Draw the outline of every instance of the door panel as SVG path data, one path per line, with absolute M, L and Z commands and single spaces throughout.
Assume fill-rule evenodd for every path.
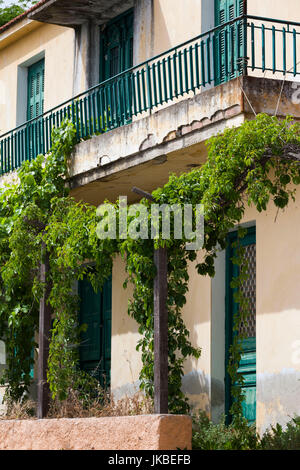
M 245 258 L 248 262 L 248 271 L 249 277 L 242 287 L 242 291 L 249 301 L 249 315 L 247 325 L 241 324 L 239 331 L 245 333 L 246 337 L 242 343 L 243 352 L 238 371 L 244 378 L 244 383 L 243 390 L 245 397 L 243 404 L 243 409 L 244 415 L 251 423 L 255 422 L 256 416 L 256 241 L 255 228 L 250 228 L 245 238 L 239 241 L 245 248 Z M 229 233 L 228 240 L 228 246 L 226 256 L 226 356 L 226 377 L 225 381 L 226 389 L 226 415 L 228 416 L 229 411 L 232 404 L 231 393 L 231 381 L 227 369 L 229 361 L 229 350 L 234 335 L 233 328 L 233 317 L 238 311 L 238 305 L 234 300 L 234 291 L 230 286 L 232 279 L 238 275 L 238 266 L 232 263 L 231 258 L 234 256 L 235 248 L 232 247 L 232 243 L 237 240 L 237 232 Z
M 79 294 L 81 299 L 80 312 L 80 324 L 87 324 L 87 330 L 81 334 L 80 359 L 80 364 L 81 368 L 96 378 L 100 382 L 102 386 L 109 386 L 110 382 L 111 356 L 111 296 L 112 288 L 110 279 L 104 284 L 102 292 L 95 292 L 90 282 L 86 279 L 79 282 Z
M 108 23 L 106 27 L 101 33 L 101 45 L 100 49 L 101 53 L 100 64 L 100 81 L 105 81 L 129 69 L 133 66 L 133 11 L 132 9 Z M 111 117 L 105 121 L 113 122 L 116 127 L 131 122 L 132 112 L 132 91 L 131 86 L 130 73 L 117 78 L 106 85 Z

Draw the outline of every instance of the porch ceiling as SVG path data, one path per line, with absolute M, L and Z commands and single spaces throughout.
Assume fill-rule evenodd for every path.
M 48 2 L 42 5 L 28 15 L 29 18 L 37 21 L 69 27 L 75 27 L 82 24 L 87 21 L 93 21 L 99 24 L 104 23 L 131 8 L 134 4 L 134 0 L 53 0 L 49 0 Z

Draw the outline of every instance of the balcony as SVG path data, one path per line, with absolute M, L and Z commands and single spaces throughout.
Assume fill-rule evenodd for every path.
M 300 48 L 300 23 L 286 22 L 279 20 L 245 15 L 202 34 L 195 38 L 120 74 L 98 85 L 12 130 L 0 137 L 0 147 L 1 159 L 0 174 L 3 175 L 18 169 L 24 161 L 33 159 L 39 154 L 47 154 L 51 146 L 51 131 L 66 118 L 70 119 L 76 128 L 78 143 L 95 135 L 100 135 L 129 124 L 153 114 L 173 104 L 178 103 L 206 90 L 212 92 L 212 88 L 246 75 L 261 77 L 266 76 L 281 80 L 294 79 L 300 74 L 298 59 Z

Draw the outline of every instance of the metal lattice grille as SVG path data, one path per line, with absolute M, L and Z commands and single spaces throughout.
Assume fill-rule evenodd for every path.
M 245 258 L 248 262 L 248 273 L 249 277 L 244 283 L 241 289 L 242 292 L 249 301 L 249 314 L 247 322 L 249 324 L 244 325 L 242 321 L 240 328 L 240 333 L 246 334 L 246 337 L 249 338 L 256 337 L 256 244 L 252 244 L 245 247 Z

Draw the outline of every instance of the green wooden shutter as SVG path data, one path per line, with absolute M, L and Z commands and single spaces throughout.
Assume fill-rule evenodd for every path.
M 86 331 L 82 333 L 81 337 L 80 356 L 80 364 L 81 368 L 92 375 L 100 382 L 102 386 L 110 386 L 111 354 L 111 314 L 112 316 L 111 306 L 112 284 L 110 279 L 104 284 L 102 292 L 95 292 L 90 282 L 86 279 L 79 282 L 79 293 L 81 301 L 80 310 L 80 324 L 85 324 L 87 327 Z
M 28 91 L 27 114 L 27 121 L 35 118 L 42 114 L 44 110 L 44 79 L 45 73 L 44 60 L 42 60 L 28 68 Z
M 244 383 L 243 390 L 245 397 L 243 404 L 243 413 L 250 423 L 254 423 L 256 419 L 256 292 L 256 241 L 255 228 L 249 228 L 246 236 L 240 242 L 245 248 L 245 256 L 248 261 L 248 270 L 250 277 L 245 283 L 242 288 L 244 293 L 249 300 L 250 308 L 250 313 L 248 325 L 240 325 L 240 329 L 243 329 L 246 333 L 247 339 L 243 340 L 242 346 L 243 352 L 238 371 L 244 378 Z M 235 252 L 235 248 L 232 247 L 232 243 L 237 240 L 237 232 L 229 233 L 228 240 L 228 246 L 226 255 L 226 343 L 225 364 L 226 368 L 225 385 L 225 393 L 226 397 L 225 408 L 228 423 L 230 420 L 229 411 L 232 404 L 231 391 L 231 385 L 230 377 L 227 371 L 230 356 L 229 351 L 235 333 L 233 331 L 233 320 L 234 316 L 238 311 L 238 305 L 234 300 L 234 291 L 230 286 L 231 280 L 238 275 L 238 266 L 233 264 L 231 260 Z
M 241 72 L 239 65 L 239 59 L 243 54 L 244 33 L 242 24 L 233 23 L 235 24 L 228 26 L 223 30 L 216 33 L 216 50 L 214 51 L 216 67 L 215 66 L 216 71 L 215 84 L 218 85 L 238 76 Z M 215 26 L 219 26 L 231 21 L 243 14 L 244 6 L 243 0 L 215 0 Z M 238 42 L 236 39 L 238 34 Z

